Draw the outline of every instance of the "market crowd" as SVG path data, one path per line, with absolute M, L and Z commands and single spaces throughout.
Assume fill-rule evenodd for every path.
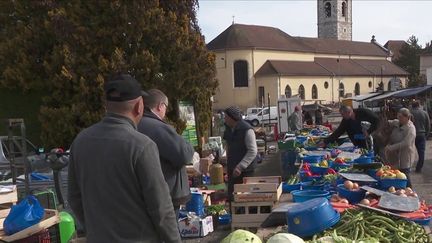
M 164 120 L 169 103 L 168 97 L 160 90 L 154 89 L 143 91 L 138 81 L 128 74 L 118 74 L 109 78 L 105 84 L 106 113 L 102 120 L 79 133 L 72 143 L 68 175 L 68 200 L 75 216 L 84 228 L 88 242 L 181 242 L 178 226 L 179 208 L 191 199 L 191 195 L 185 165 L 191 162 L 195 149 L 168 124 Z M 385 146 L 379 152 L 384 154 L 387 163 L 403 172 L 408 176 L 413 163 L 418 160 L 416 170 L 420 172 L 424 163 L 425 142 L 430 130 L 429 115 L 421 109 L 419 102 L 413 102 L 411 111 L 405 108 L 400 109 L 396 120 L 381 121 L 375 113 L 365 108 L 352 109 L 348 106 L 341 106 L 339 110 L 343 120 L 330 136 L 321 141 L 319 145 L 324 146 L 337 140 L 345 132 L 353 144 L 361 148 L 378 149 L 379 146 L 373 146 L 372 135 L 385 129 L 389 131 Z M 258 158 L 255 134 L 251 125 L 243 120 L 241 110 L 234 105 L 224 110 L 224 123 L 226 127 L 223 136 L 227 146 L 228 195 L 231 202 L 234 184 L 242 183 L 243 177 L 252 175 Z M 311 126 L 314 122 L 310 113 L 303 111 L 299 105 L 288 118 L 289 126 L 292 131 L 300 131 L 305 124 Z M 322 109 L 314 111 L 315 125 L 332 126 L 325 119 Z

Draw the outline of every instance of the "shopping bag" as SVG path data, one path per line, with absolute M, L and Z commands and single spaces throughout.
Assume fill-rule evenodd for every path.
M 40 222 L 44 215 L 44 210 L 37 199 L 32 194 L 24 199 L 18 204 L 13 206 L 10 211 L 3 224 L 4 231 L 7 235 L 11 235 L 29 227 Z

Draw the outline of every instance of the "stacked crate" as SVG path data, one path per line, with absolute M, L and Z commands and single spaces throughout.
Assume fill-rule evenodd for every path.
M 232 220 L 231 229 L 240 228 L 258 228 L 262 223 L 270 214 L 275 204 L 279 199 L 282 193 L 282 185 L 280 176 L 271 176 L 267 177 L 245 177 L 243 180 L 243 184 L 234 184 L 234 201 L 231 205 Z

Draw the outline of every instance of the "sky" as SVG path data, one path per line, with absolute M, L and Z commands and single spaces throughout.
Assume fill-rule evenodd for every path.
M 277 1 L 255 0 L 199 0 L 198 22 L 207 43 L 213 39 L 231 25 L 234 19 L 234 23 L 268 26 L 278 28 L 292 36 L 317 37 L 317 0 L 281 0 Z M 377 0 L 353 0 L 352 18 L 353 22 L 353 41 L 370 41 L 373 34 L 379 43 L 383 45 L 389 40 L 406 40 L 412 35 L 416 36 L 423 47 L 432 40 L 432 0 L 421 0 L 401 1 L 389 0 L 385 1 Z

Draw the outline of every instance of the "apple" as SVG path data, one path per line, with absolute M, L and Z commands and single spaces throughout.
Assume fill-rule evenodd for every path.
M 404 173 L 400 172 L 396 174 L 396 178 L 399 179 L 407 179 L 407 177 Z

